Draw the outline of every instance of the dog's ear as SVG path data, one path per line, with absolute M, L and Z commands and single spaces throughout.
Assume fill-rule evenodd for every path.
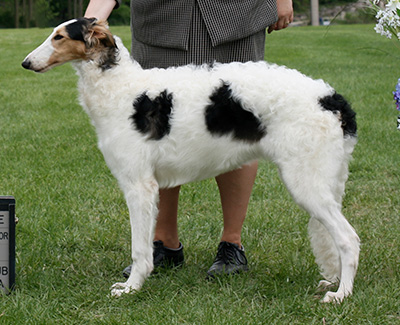
M 102 45 L 106 47 L 116 48 L 116 44 L 113 36 L 111 32 L 109 31 L 107 21 L 99 21 L 91 17 L 88 21 L 88 28 L 85 39 L 88 48 L 98 47 L 96 46 Z
M 117 58 L 118 48 L 116 44 L 115 40 L 112 34 L 108 28 L 107 22 L 103 21 L 92 20 L 88 20 L 85 33 L 84 40 L 86 47 L 86 54 L 87 58 L 95 61 L 104 70 L 106 70 L 117 64 Z

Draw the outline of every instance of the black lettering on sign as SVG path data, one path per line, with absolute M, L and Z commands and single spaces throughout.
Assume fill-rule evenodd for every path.
M 0 280 L 0 288 L 5 288 L 5 287 L 1 279 Z
M 3 266 L 2 268 L 1 266 L 0 273 L 2 275 L 8 275 L 8 268 L 7 266 Z
M 0 232 L 0 240 L 9 240 L 8 233 L 9 232 Z
M 3 224 L 4 224 L 4 219 L 5 215 L 4 214 L 0 214 L 0 225 Z

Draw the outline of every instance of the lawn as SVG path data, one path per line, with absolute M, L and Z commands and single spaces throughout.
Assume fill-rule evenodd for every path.
M 325 79 L 352 103 L 359 124 L 359 139 L 350 168 L 351 172 L 344 201 L 344 213 L 357 231 L 362 241 L 359 270 L 355 282 L 354 295 L 340 305 L 322 305 L 315 290 L 320 277 L 307 237 L 307 215 L 295 205 L 278 177 L 276 168 L 268 162 L 261 163 L 242 237 L 251 268 L 248 273 L 211 282 L 205 280 L 205 273 L 213 260 L 221 232 L 222 222 L 218 192 L 213 179 L 183 186 L 179 214 L 180 237 L 185 247 L 186 265 L 179 270 L 163 272 L 149 278 L 139 293 L 112 299 L 109 289 L 113 283 L 122 280 L 121 270 L 130 262 L 130 238 L 128 213 L 123 196 L 96 146 L 95 133 L 87 117 L 77 103 L 76 76 L 69 64 L 42 75 L 23 70 L 20 65 L 24 57 L 49 35 L 50 29 L 0 30 L 0 195 L 14 195 L 19 222 L 16 232 L 17 272 L 16 289 L 11 295 L 0 297 L 0 323 L 9 324 L 203 324 L 400 324 L 400 318 L 400 181 L 400 132 L 396 130 L 397 114 L 391 93 L 400 75 L 399 46 L 375 33 L 372 25 L 290 28 L 267 36 L 266 60 L 297 69 L 312 77 Z M 112 31 L 121 36 L 129 47 L 129 27 L 113 27 Z

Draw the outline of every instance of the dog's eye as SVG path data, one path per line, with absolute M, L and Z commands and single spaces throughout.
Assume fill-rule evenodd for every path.
M 56 40 L 60 40 L 65 37 L 59 34 L 58 34 L 56 35 L 55 35 L 53 39 Z

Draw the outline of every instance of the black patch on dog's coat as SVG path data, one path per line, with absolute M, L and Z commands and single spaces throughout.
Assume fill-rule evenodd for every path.
M 133 106 L 135 111 L 131 118 L 137 130 L 143 134 L 148 135 L 151 140 L 159 140 L 170 133 L 170 125 L 169 121 L 172 107 L 172 95 L 165 90 L 158 96 L 153 101 L 144 93 L 135 99 Z
M 343 96 L 335 92 L 333 95 L 327 96 L 319 99 L 320 105 L 326 110 L 332 111 L 334 113 L 340 115 L 341 126 L 343 130 L 344 136 L 356 136 L 357 132 L 356 113 L 352 110 L 349 103 L 345 100 Z
M 75 40 L 85 42 L 84 38 L 84 34 L 89 24 L 95 21 L 95 19 L 79 18 L 74 22 L 65 26 L 65 28 L 69 36 L 72 40 Z
M 207 127 L 211 134 L 220 135 L 220 136 L 232 133 L 234 138 L 233 139 L 251 142 L 256 142 L 266 135 L 266 128 L 262 125 L 260 120 L 251 112 L 244 109 L 240 103 L 232 97 L 232 90 L 228 84 L 224 83 L 221 87 L 216 89 L 212 95 L 210 96 L 211 104 L 206 107 L 205 116 Z

